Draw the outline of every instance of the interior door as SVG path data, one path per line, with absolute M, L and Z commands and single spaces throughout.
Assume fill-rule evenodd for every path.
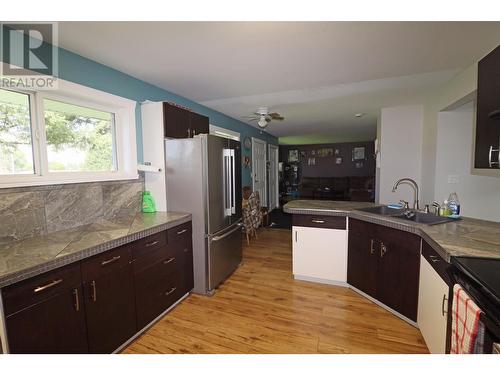
M 278 207 L 278 146 L 273 145 L 269 145 L 269 210 L 271 210 Z
M 207 171 L 208 185 L 207 183 L 209 205 L 208 206 L 208 218 L 209 216 L 208 230 L 209 234 L 214 234 L 230 225 L 231 212 L 230 199 L 228 195 L 229 190 L 227 184 L 230 183 L 230 162 L 227 143 L 227 139 L 211 135 L 207 135 L 207 150 L 208 166 Z
M 252 171 L 253 191 L 259 192 L 262 207 L 267 205 L 266 182 L 266 142 L 256 138 L 252 138 Z

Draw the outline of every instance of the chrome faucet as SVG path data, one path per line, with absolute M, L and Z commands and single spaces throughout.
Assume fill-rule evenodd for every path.
M 395 192 L 400 184 L 406 184 L 411 185 L 414 191 L 414 196 L 413 209 L 418 210 L 419 210 L 419 190 L 418 185 L 413 179 L 409 178 L 402 178 L 395 182 L 395 183 L 392 189 L 392 192 Z

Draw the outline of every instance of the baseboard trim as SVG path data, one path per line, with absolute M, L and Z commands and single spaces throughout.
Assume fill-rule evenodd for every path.
M 418 328 L 418 324 L 400 313 L 379 301 L 362 291 L 351 285 L 348 285 L 348 287 L 359 294 L 364 297 L 390 312 L 394 315 L 408 323 L 416 328 Z
M 114 351 L 113 350 L 112 354 L 116 354 L 120 352 L 132 342 L 146 331 L 152 326 L 160 320 L 174 308 L 191 294 L 187 293 L 183 296 L 171 306 L 163 312 L 156 318 L 147 325 L 133 336 L 127 340 L 127 341 Z
M 326 279 L 307 276 L 299 275 L 293 275 L 294 279 L 298 280 L 303 281 L 332 285 L 336 286 L 349 287 L 349 285 L 345 282 Z

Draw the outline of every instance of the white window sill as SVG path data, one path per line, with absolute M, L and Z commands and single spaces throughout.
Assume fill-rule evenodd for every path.
M 43 177 L 39 176 L 24 176 L 26 177 L 12 176 L 4 177 L 0 184 L 0 189 L 4 188 L 27 187 L 32 186 L 55 185 L 67 184 L 100 182 L 111 181 L 130 180 L 139 179 L 139 175 L 137 173 L 133 174 L 107 173 L 94 173 L 90 174 L 80 173 L 76 176 L 71 176 L 67 174 L 63 174 L 54 176 L 47 176 Z

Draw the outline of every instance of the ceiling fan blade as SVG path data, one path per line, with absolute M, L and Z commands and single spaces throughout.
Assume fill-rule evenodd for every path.
M 283 120 L 284 118 L 283 116 L 276 112 L 272 112 L 274 113 L 269 113 L 269 116 L 274 120 Z

